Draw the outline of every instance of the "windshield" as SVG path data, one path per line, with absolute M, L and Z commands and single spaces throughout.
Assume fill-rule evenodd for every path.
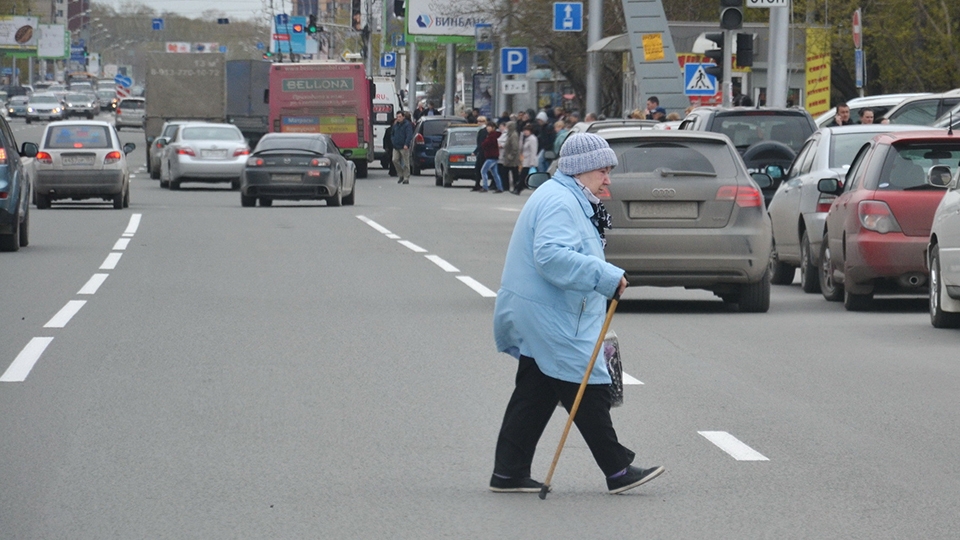
M 759 114 L 744 113 L 735 115 L 720 115 L 715 119 L 712 131 L 727 135 L 733 142 L 737 149 L 742 152 L 755 143 L 760 141 L 771 140 L 780 142 L 791 148 L 794 152 L 798 152 L 807 138 L 812 134 L 813 130 L 805 116 L 793 115 Z
M 87 101 L 91 99 L 91 97 L 87 95 L 83 94 L 71 94 L 66 96 L 67 101 Z
M 877 132 L 855 133 L 840 133 L 834 132 L 831 142 L 832 145 L 829 157 L 829 168 L 839 168 L 845 166 L 849 166 L 852 161 L 862 146 L 878 134 Z
M 255 153 L 264 151 L 286 149 L 307 151 L 319 153 L 326 153 L 326 146 L 323 139 L 315 137 L 265 137 L 260 140 L 255 149 Z
M 182 140 L 213 140 L 238 141 L 242 139 L 241 133 L 235 128 L 230 127 L 200 126 L 195 127 L 187 127 L 183 129 Z
M 36 103 L 55 104 L 59 103 L 59 99 L 54 96 L 33 96 L 30 100 L 31 103 Z
M 617 155 L 619 165 L 611 172 L 616 173 L 651 173 L 659 169 L 681 171 L 701 172 L 707 175 L 736 176 L 738 171 L 734 157 L 724 142 L 698 141 L 640 141 L 617 140 L 608 142 Z
M 111 148 L 110 135 L 106 126 L 94 125 L 64 125 L 48 130 L 45 148 L 56 149 Z

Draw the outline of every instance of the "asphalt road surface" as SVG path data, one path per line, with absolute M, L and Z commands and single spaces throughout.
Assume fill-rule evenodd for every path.
M 515 371 L 515 360 L 495 352 L 491 314 L 509 234 L 527 195 L 472 193 L 470 181 L 439 189 L 431 176 L 415 177 L 404 187 L 378 168 L 358 183 L 356 205 L 329 209 L 323 202 L 276 203 L 270 208 L 244 208 L 228 185 L 184 184 L 182 191 L 163 190 L 146 174 L 142 131 L 122 131 L 120 137 L 139 146 L 128 158 L 135 173 L 129 210 L 84 201 L 31 212 L 30 246 L 0 256 L 0 533 L 3 539 L 258 538 L 730 538 L 957 538 L 960 492 L 957 332 L 932 329 L 923 298 L 881 299 L 873 312 L 853 313 L 793 286 L 774 286 L 769 314 L 739 314 L 708 293 L 673 289 L 629 289 L 614 319 L 628 379 L 625 404 L 613 413 L 620 440 L 638 453 L 638 466 L 665 465 L 667 473 L 649 484 L 616 497 L 606 494 L 604 479 L 575 429 L 567 441 L 548 497 L 488 492 L 495 440 Z M 559 409 L 540 443 L 533 476 L 544 479 L 567 416 Z M 41 127 L 15 122 L 19 142 L 38 139 Z

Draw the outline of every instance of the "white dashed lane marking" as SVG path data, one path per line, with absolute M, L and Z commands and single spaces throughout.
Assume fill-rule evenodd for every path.
M 96 293 L 99 288 L 105 281 L 110 274 L 98 273 L 93 275 L 83 287 L 79 290 L 77 294 L 84 294 L 91 295 Z
M 13 362 L 0 378 L 0 382 L 23 382 L 49 344 L 53 341 L 53 337 L 34 337 L 21 351 Z
M 699 431 L 698 433 L 730 455 L 735 459 L 739 461 L 769 461 L 769 459 L 739 440 L 728 432 L 720 431 Z

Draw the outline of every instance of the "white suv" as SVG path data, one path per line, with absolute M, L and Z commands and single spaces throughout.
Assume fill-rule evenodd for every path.
M 115 113 L 115 126 L 118 131 L 123 127 L 132 127 L 143 128 L 145 120 L 145 98 L 124 98 L 118 103 Z

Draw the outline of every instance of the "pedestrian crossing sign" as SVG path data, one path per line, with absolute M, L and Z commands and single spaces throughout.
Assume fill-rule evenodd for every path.
M 714 64 L 689 63 L 684 64 L 684 94 L 688 96 L 712 96 L 718 93 L 718 85 L 715 77 L 706 73 L 705 68 Z

